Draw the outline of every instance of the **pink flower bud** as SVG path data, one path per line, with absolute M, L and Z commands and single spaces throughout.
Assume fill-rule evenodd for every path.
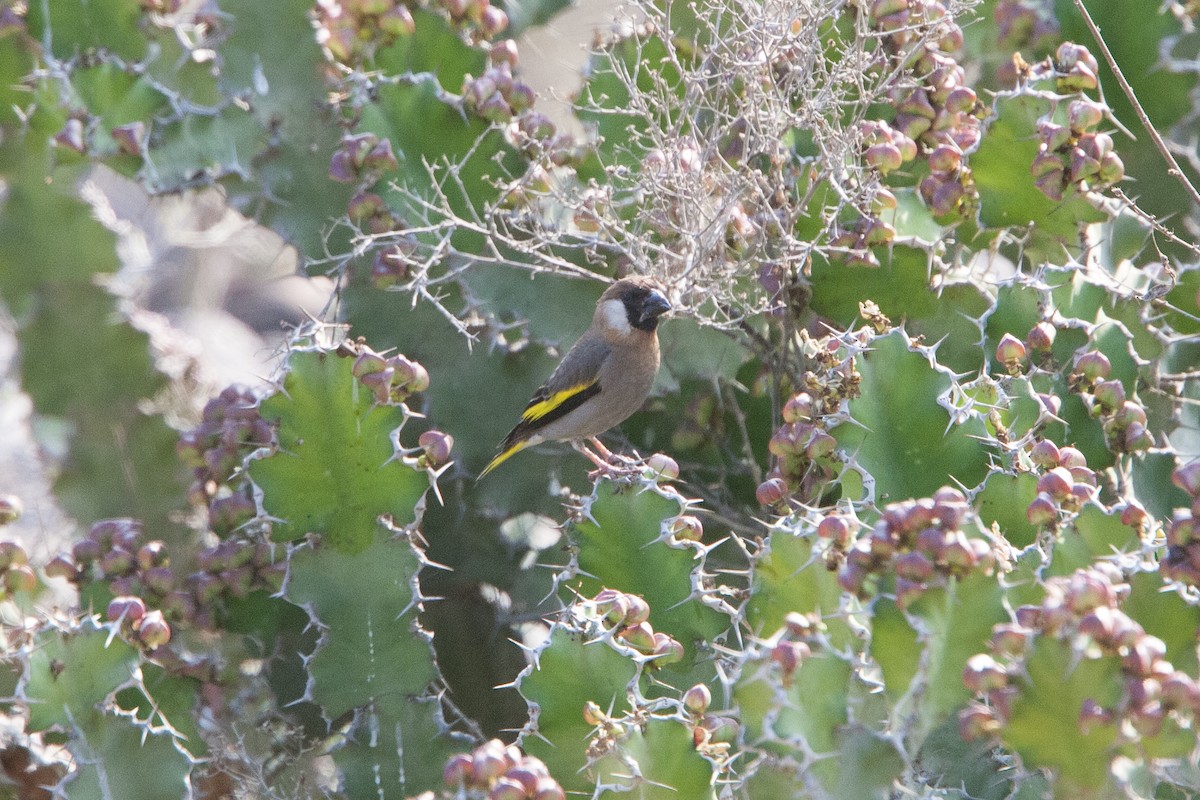
M 147 648 L 152 649 L 166 645 L 171 639 L 171 630 L 161 611 L 156 609 L 145 614 L 137 628 L 138 638 Z
M 760 504 L 768 506 L 774 506 L 781 502 L 789 496 L 789 490 L 786 482 L 780 478 L 771 478 L 758 485 L 756 492 L 756 498 Z

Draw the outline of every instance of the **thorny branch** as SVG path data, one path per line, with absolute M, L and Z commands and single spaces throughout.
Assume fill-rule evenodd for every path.
M 421 243 L 408 277 L 394 288 L 437 302 L 429 287 L 468 280 L 468 271 L 480 265 L 595 279 L 596 264 L 654 274 L 668 283 L 688 315 L 725 330 L 735 331 L 757 314 L 780 307 L 782 295 L 763 286 L 760 269 L 779 269 L 784 275 L 803 276 L 814 256 L 836 256 L 846 248 L 830 244 L 841 220 L 861 218 L 880 188 L 877 172 L 861 165 L 862 123 L 896 86 L 916 83 L 904 74 L 904 55 L 889 56 L 862 14 L 855 17 L 855 29 L 833 46 L 815 46 L 846 12 L 841 0 L 750 3 L 734 18 L 708 0 L 694 10 L 700 25 L 691 42 L 679 44 L 667 12 L 649 7 L 646 18 L 621 20 L 594 54 L 592 77 L 579 102 L 580 115 L 596 125 L 587 153 L 601 162 L 603 181 L 581 179 L 574 169 L 535 155 L 525 173 L 491 178 L 496 199 L 480 203 L 467 184 L 467 174 L 477 174 L 483 154 L 479 144 L 455 163 L 424 164 L 428 186 L 395 185 L 411 215 L 402 233 L 359 234 L 354 245 L 357 255 L 404 235 Z M 913 17 L 911 52 L 923 46 L 934 28 Z M 515 124 L 497 125 L 486 136 L 521 145 Z M 947 4 L 952 16 L 974 4 L 966 0 Z M 796 136 L 811 137 L 811 150 L 796 150 Z M 615 108 L 609 94 L 621 94 L 621 107 Z M 463 310 L 442 309 L 448 319 Z
M 1183 187 L 1190 197 L 1195 208 L 1200 209 L 1200 193 L 1187 177 L 1159 132 L 1157 131 L 1117 63 L 1095 22 L 1081 0 L 1074 0 L 1075 6 L 1100 49 L 1116 80 L 1134 109 L 1140 121 L 1157 149 L 1169 166 L 1168 174 L 1175 178 Z

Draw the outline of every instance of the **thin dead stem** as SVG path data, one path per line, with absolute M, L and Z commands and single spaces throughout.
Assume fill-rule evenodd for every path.
M 1100 49 L 1116 80 L 1129 101 L 1143 126 L 1157 149 L 1169 166 L 1168 174 L 1176 179 L 1183 187 L 1190 197 L 1195 208 L 1200 209 L 1200 194 L 1184 173 L 1167 144 L 1154 126 L 1120 68 L 1102 36 L 1101 32 L 1081 0 L 1073 0 L 1077 9 Z
M 614 268 L 652 274 L 668 283 L 689 316 L 732 333 L 755 315 L 780 307 L 780 295 L 761 284 L 763 269 L 791 276 L 804 275 L 815 256 L 830 256 L 845 249 L 830 244 L 841 220 L 865 217 L 879 186 L 878 175 L 862 166 L 862 123 L 899 86 L 917 82 L 905 74 L 903 54 L 889 54 L 862 14 L 840 38 L 829 35 L 846 16 L 845 0 L 763 0 L 741 4 L 733 15 L 726 0 L 699 0 L 687 16 L 701 25 L 689 42 L 681 42 L 667 11 L 647 2 L 636 17 L 618 21 L 610 38 L 597 47 L 591 79 L 578 105 L 599 127 L 590 154 L 601 161 L 602 176 L 589 180 L 535 152 L 525 174 L 505 174 L 497 160 L 490 179 L 500 199 L 481 205 L 475 181 L 484 152 L 482 142 L 457 161 L 422 165 L 428 182 L 392 186 L 405 198 L 408 214 L 403 233 L 357 234 L 356 256 L 396 241 L 418 242 L 406 276 L 395 289 L 440 305 L 437 287 L 452 283 L 467 287 L 466 271 L 489 266 L 591 279 Z M 914 18 L 909 48 L 921 48 L 933 28 Z M 515 124 L 494 127 L 486 136 L 520 144 Z M 946 3 L 952 16 L 966 12 L 973 0 Z M 447 319 L 483 309 L 438 308 Z M 606 85 L 622 98 L 620 105 L 604 94 Z

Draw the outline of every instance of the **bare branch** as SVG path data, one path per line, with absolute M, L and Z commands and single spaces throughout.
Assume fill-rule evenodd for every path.
M 1124 75 L 1103 38 L 1099 29 L 1081 0 L 1073 0 L 1077 9 L 1093 36 L 1113 74 L 1133 108 L 1144 128 L 1169 167 L 1168 174 L 1178 181 L 1189 195 L 1195 208 L 1200 209 L 1200 193 L 1188 179 L 1169 148 L 1154 126 Z

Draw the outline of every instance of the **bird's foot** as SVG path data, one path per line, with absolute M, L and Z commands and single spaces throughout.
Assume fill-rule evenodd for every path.
M 599 477 L 617 478 L 640 474 L 642 462 L 641 458 L 634 458 L 613 452 L 606 447 L 596 437 L 592 437 L 588 440 L 596 452 L 581 443 L 575 443 L 576 449 L 596 466 L 596 470 L 589 471 L 588 476 L 590 480 L 595 480 Z

